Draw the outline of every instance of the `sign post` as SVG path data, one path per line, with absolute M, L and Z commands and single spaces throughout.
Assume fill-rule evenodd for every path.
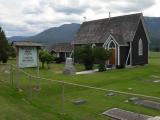
M 19 73 L 18 72 L 19 72 L 19 68 L 36 67 L 37 75 L 36 82 L 37 80 L 37 87 L 35 88 L 39 89 L 39 53 L 38 51 L 40 47 L 41 47 L 43 46 L 39 43 L 36 43 L 24 41 L 25 42 L 14 42 L 13 44 L 16 48 L 17 52 L 16 56 L 17 60 L 17 75 L 16 78 L 17 76 L 16 80 L 17 84 L 16 85 L 17 89 L 20 90 L 19 83 L 19 76 L 18 78 Z
M 19 54 L 18 52 L 19 56 L 18 60 L 19 59 L 18 65 L 20 68 L 33 67 L 37 67 L 38 65 L 38 59 L 37 61 L 38 58 L 37 53 L 38 55 L 37 48 L 38 47 L 19 47 Z

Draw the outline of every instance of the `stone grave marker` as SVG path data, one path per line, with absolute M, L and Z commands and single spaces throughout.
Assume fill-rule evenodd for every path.
M 143 100 L 136 97 L 131 97 L 133 98 L 129 98 L 129 102 L 131 102 L 135 104 L 144 106 L 145 107 L 153 109 L 160 110 L 160 103 L 158 102 L 151 101 L 147 100 Z
M 147 100 L 141 100 L 143 101 L 139 102 L 139 104 L 145 107 L 153 109 L 160 110 L 160 103 L 158 102 L 151 101 Z
M 66 58 L 65 68 L 64 69 L 63 73 L 65 74 L 74 75 L 76 72 L 76 70 L 74 66 L 73 67 L 73 63 L 72 58 Z
M 113 92 L 109 92 L 108 94 L 107 92 L 107 96 L 113 96 L 117 95 Z
M 131 99 L 130 97 L 128 101 L 134 103 L 135 104 L 139 104 L 142 100 L 137 97 L 131 97 Z
M 71 102 L 75 105 L 79 105 L 87 103 L 86 102 L 86 100 L 80 99 L 79 100 L 75 100 Z
M 108 110 L 102 113 L 102 114 L 107 116 L 114 120 L 148 120 L 149 118 L 153 118 L 151 116 L 140 114 L 134 112 L 123 110 L 118 108 L 115 108 Z

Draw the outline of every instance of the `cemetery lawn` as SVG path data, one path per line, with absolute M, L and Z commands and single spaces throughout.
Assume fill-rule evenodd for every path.
M 32 79 L 32 84 L 28 79 L 28 77 L 21 73 L 19 76 L 20 80 L 20 85 L 23 91 L 18 92 L 13 88 L 9 82 L 1 81 L 2 79 L 7 81 L 7 74 L 0 74 L 0 120 L 110 120 L 105 116 L 101 115 L 101 113 L 111 108 L 115 107 L 135 112 L 149 115 L 156 116 L 160 115 L 160 111 L 143 107 L 138 105 L 134 105 L 126 100 L 134 96 L 128 96 L 115 93 L 115 96 L 106 96 L 107 92 L 103 91 L 94 90 L 94 89 L 85 88 L 69 85 L 64 85 L 64 110 L 61 103 L 62 97 L 62 85 L 51 81 L 45 80 L 41 80 L 40 84 L 42 88 L 38 91 L 34 89 L 36 83 L 34 79 Z M 138 66 L 134 68 L 119 69 L 113 70 L 109 70 L 105 72 L 101 73 L 98 72 L 94 74 L 82 75 L 75 75 L 71 76 L 67 75 L 63 75 L 62 72 L 64 65 L 62 64 L 52 64 L 49 69 L 40 69 L 40 77 L 47 78 L 55 80 L 68 82 L 97 87 L 100 88 L 108 89 L 140 94 L 157 97 L 160 97 L 160 82 L 155 82 L 160 80 L 160 53 L 151 53 L 149 59 L 149 64 L 144 66 Z M 71 102 L 82 99 L 86 101 L 86 103 L 79 105 L 75 105 Z M 31 68 L 27 69 L 24 70 L 32 75 L 36 75 L 36 70 Z M 76 65 L 77 70 L 80 71 L 85 68 L 81 65 Z M 15 63 L 15 61 L 10 61 L 11 63 Z M 16 82 L 14 79 L 14 84 Z M 64 112 L 66 114 L 61 114 Z

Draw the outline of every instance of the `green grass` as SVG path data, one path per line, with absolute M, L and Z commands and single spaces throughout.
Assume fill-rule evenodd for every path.
M 101 113 L 110 108 L 116 107 L 136 112 L 155 116 L 160 115 L 160 111 L 152 109 L 145 108 L 141 106 L 134 105 L 124 101 L 133 96 L 129 96 L 117 94 L 112 97 L 107 97 L 105 92 L 92 89 L 85 88 L 69 85 L 64 85 L 64 102 L 65 100 L 64 106 L 65 114 L 61 114 L 62 109 L 61 101 L 62 85 L 52 82 L 45 80 L 41 80 L 40 84 L 42 89 L 39 91 L 33 90 L 36 85 L 36 81 L 32 77 L 32 82 L 30 83 L 29 78 L 22 73 L 19 74 L 20 85 L 23 90 L 22 92 L 17 92 L 13 86 L 11 86 L 9 79 L 10 77 L 8 73 L 3 73 L 4 66 L 0 66 L 0 118 L 2 120 L 91 120 L 107 120 L 106 116 L 101 115 Z M 63 75 L 62 73 L 64 66 L 63 64 L 52 64 L 50 69 L 40 69 L 40 76 L 46 78 L 62 81 L 70 82 L 75 83 L 97 87 L 116 90 L 134 93 L 147 95 L 151 96 L 160 97 L 160 83 L 154 83 L 153 81 L 160 79 L 160 55 L 156 53 L 151 53 L 150 55 L 149 64 L 144 66 L 140 66 L 133 68 L 110 70 L 102 73 L 98 73 L 86 75 L 73 75 L 75 76 Z M 85 104 L 77 106 L 71 102 L 78 99 L 83 99 L 87 101 Z M 32 68 L 29 68 L 24 70 L 31 74 L 36 75 L 36 70 Z M 76 69 L 79 71 L 84 70 L 84 67 L 80 65 L 76 65 Z M 16 82 L 15 71 L 14 71 L 14 86 Z M 15 63 L 14 59 L 12 62 L 10 63 Z M 131 90 L 127 89 L 129 88 L 134 88 Z

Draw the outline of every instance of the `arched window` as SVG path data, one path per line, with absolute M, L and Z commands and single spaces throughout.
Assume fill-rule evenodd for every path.
M 143 42 L 141 38 L 139 41 L 138 52 L 139 56 L 143 55 Z
M 115 48 L 116 47 L 114 42 L 112 40 L 109 44 L 109 48 Z

